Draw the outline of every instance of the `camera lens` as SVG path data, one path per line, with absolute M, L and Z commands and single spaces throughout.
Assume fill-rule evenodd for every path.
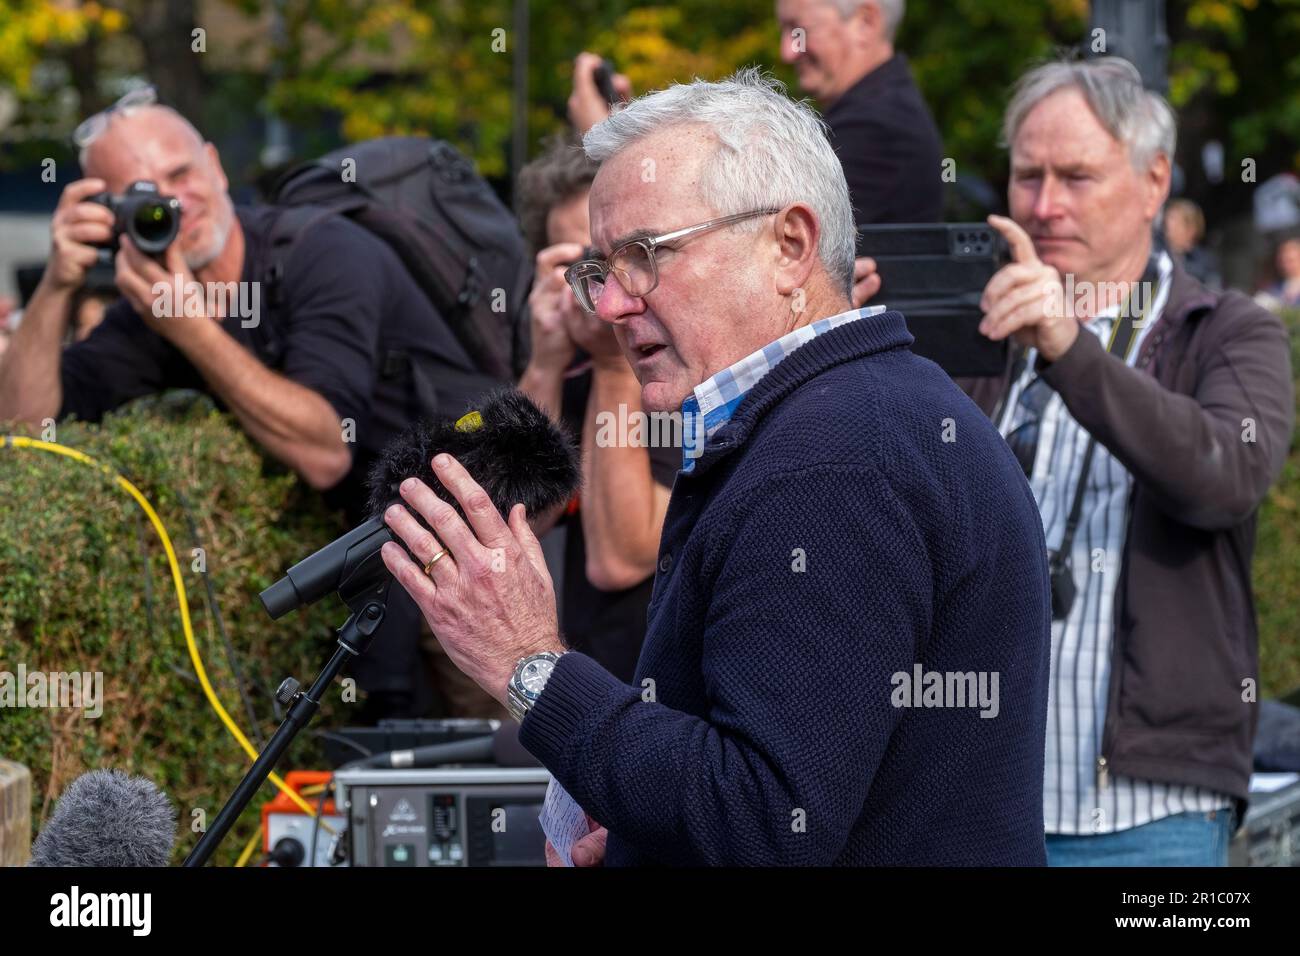
M 150 244 L 169 239 L 171 231 L 170 213 L 161 203 L 147 203 L 141 205 L 136 209 L 133 221 L 133 233 Z
M 175 199 L 164 197 L 160 199 L 152 197 L 134 197 L 126 203 L 122 213 L 126 231 L 139 249 L 147 254 L 157 255 L 165 251 L 175 238 L 179 227 L 179 206 Z

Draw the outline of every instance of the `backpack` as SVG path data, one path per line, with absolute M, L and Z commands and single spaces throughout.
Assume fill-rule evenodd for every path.
M 268 201 L 282 208 L 272 225 L 262 299 L 273 312 L 282 301 L 280 285 L 293 243 L 322 217 L 342 214 L 392 247 L 407 271 L 472 360 L 476 372 L 467 375 L 459 365 L 419 363 L 405 352 L 385 352 L 378 357 L 380 377 L 413 376 L 420 413 L 433 418 L 460 414 L 484 392 L 517 379 L 527 358 L 522 317 L 531 279 L 531 264 L 517 221 L 466 159 L 447 142 L 421 137 L 388 137 L 352 144 L 288 170 L 273 187 Z

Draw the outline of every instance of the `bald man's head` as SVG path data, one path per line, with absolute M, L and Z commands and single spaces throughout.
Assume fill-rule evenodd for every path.
M 155 105 L 111 114 L 106 129 L 80 153 L 84 174 L 104 180 L 113 194 L 121 194 L 133 181 L 148 180 L 154 182 L 162 194 L 179 197 L 183 206 L 178 241 L 188 266 L 196 271 L 215 259 L 226 245 L 234 219 L 233 205 L 228 194 L 228 181 L 222 169 L 216 148 L 205 140 L 188 120 L 169 107 Z

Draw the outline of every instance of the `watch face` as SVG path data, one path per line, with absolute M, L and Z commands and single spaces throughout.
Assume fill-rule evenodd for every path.
M 522 690 L 531 697 L 536 698 L 542 691 L 554 667 L 554 661 L 548 658 L 539 658 L 527 662 L 521 669 L 519 680 L 519 684 Z

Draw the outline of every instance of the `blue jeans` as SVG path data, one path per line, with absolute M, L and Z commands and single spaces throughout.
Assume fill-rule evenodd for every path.
M 1148 867 L 1222 867 L 1227 865 L 1229 843 L 1236 828 L 1235 811 L 1230 808 L 1209 812 L 1183 812 L 1140 826 L 1108 834 L 1090 835 L 1045 835 L 1048 866 L 1083 867 L 1131 866 Z

